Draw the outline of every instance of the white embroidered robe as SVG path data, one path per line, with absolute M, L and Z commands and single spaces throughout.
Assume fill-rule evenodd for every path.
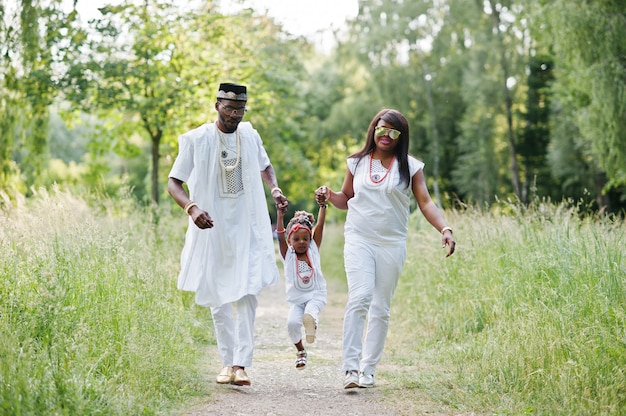
M 228 192 L 226 174 L 220 163 L 220 143 L 214 123 L 208 123 L 179 136 L 179 153 L 169 176 L 187 183 L 191 199 L 202 209 L 207 211 L 215 223 L 211 229 L 199 229 L 190 218 L 181 257 L 181 268 L 178 280 L 178 289 L 196 292 L 196 303 L 203 306 L 218 306 L 235 301 L 246 295 L 258 295 L 263 288 L 277 283 L 279 274 L 276 262 L 274 243 L 263 183 L 260 173 L 271 163 L 259 135 L 249 122 L 241 122 L 238 127 L 241 142 L 240 153 L 241 176 L 243 189 L 234 194 Z

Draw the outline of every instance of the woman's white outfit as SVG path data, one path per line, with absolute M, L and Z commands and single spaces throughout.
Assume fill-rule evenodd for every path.
M 297 255 L 290 245 L 283 260 L 284 268 L 287 301 L 290 306 L 287 322 L 288 333 L 291 341 L 295 344 L 302 340 L 302 318 L 305 312 L 312 315 L 317 326 L 319 314 L 326 304 L 327 294 L 327 285 L 321 269 L 321 259 L 319 250 L 313 238 L 309 246 L 307 254 L 312 265 L 312 270 L 305 261 L 298 261 Z
M 190 217 L 181 258 L 181 268 L 178 280 L 178 289 L 196 292 L 196 304 L 211 307 L 218 345 L 224 366 L 250 366 L 252 362 L 253 330 L 257 302 L 256 297 L 263 288 L 276 283 L 279 275 L 275 260 L 275 253 L 270 219 L 260 172 L 271 164 L 258 133 L 249 122 L 241 122 L 235 133 L 228 134 L 220 132 L 214 123 L 208 123 L 179 136 L 179 153 L 170 172 L 169 176 L 187 183 L 191 199 L 208 212 L 214 222 L 213 228 L 203 229 L 197 228 Z
M 348 286 L 348 299 L 345 310 L 343 334 L 343 372 L 357 370 L 365 374 L 374 374 L 376 366 L 382 356 L 388 330 L 391 301 L 406 258 L 406 244 L 412 187 L 401 180 L 395 160 L 389 173 L 376 158 L 370 162 L 369 154 L 358 162 L 354 157 L 347 160 L 348 167 L 353 176 L 354 196 L 349 201 L 344 233 L 345 237 L 344 260 Z M 411 178 L 425 165 L 409 155 L 409 170 Z M 363 335 L 367 317 L 367 328 L 364 339 Z

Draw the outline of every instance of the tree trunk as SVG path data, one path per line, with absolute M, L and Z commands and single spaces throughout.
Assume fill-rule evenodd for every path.
M 162 129 L 157 129 L 152 137 L 152 147 L 151 151 L 152 155 L 152 175 L 151 179 L 152 185 L 152 200 L 157 206 L 159 202 L 159 162 L 160 156 L 159 151 L 160 143 L 163 133 Z
M 436 204 L 442 208 L 442 204 L 438 180 L 440 176 L 439 167 L 440 163 L 440 152 L 439 139 L 436 121 L 437 121 L 431 90 L 430 80 L 425 80 L 426 101 L 430 115 L 430 121 L 432 140 L 433 162 L 433 188 Z M 424 76 L 429 75 L 429 69 L 427 64 L 423 63 L 422 59 L 422 65 Z
M 595 176 L 595 191 L 597 208 L 599 212 L 612 212 L 610 201 L 610 199 L 605 191 L 604 193 L 604 188 L 607 182 L 606 174 L 599 170 L 597 170 Z
M 500 30 L 500 22 L 499 13 L 496 9 L 496 5 L 494 0 L 490 0 L 491 14 L 494 29 L 498 43 L 503 74 L 503 89 L 505 101 L 505 106 L 507 121 L 507 132 L 509 147 L 509 153 L 511 177 L 513 189 L 517 197 L 521 199 L 519 169 L 517 162 L 517 157 L 514 137 L 512 117 L 512 98 L 507 85 L 508 75 L 508 65 L 506 57 L 506 49 L 502 38 L 502 34 Z

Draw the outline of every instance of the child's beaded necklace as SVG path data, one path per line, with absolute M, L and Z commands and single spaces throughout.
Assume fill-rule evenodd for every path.
M 295 248 L 293 248 L 295 260 L 295 268 L 297 277 L 304 283 L 308 283 L 313 276 L 315 272 L 314 268 L 313 263 L 310 258 L 308 247 L 306 253 L 307 263 L 311 269 L 311 275 L 308 277 L 303 277 L 300 272 L 298 265 L 299 260 L 298 257 L 298 253 L 295 252 Z M 311 230 L 307 227 L 297 222 L 290 230 L 288 235 L 288 239 L 293 233 L 300 229 L 304 229 L 308 231 L 309 235 L 312 235 Z
M 311 274 L 307 277 L 303 277 L 300 272 L 300 268 L 298 267 L 298 263 L 300 260 L 298 259 L 298 255 L 296 252 L 295 259 L 295 268 L 297 277 L 304 283 L 308 283 L 314 275 L 315 274 L 315 270 L 312 262 L 309 255 L 309 251 L 307 250 L 306 254 L 307 258 L 306 262 L 309 266 L 311 270 Z M 305 262 L 304 260 L 301 261 Z

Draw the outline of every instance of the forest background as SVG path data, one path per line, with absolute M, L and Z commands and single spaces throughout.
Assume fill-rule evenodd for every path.
M 322 53 L 308 39 L 288 33 L 268 15 L 246 7 L 235 15 L 221 13 L 218 1 L 145 0 L 100 8 L 98 17 L 86 22 L 76 10 L 76 1 L 46 0 L 0 1 L 0 187 L 7 195 L 28 195 L 38 187 L 58 186 L 109 197 L 128 192 L 144 204 L 171 202 L 165 191 L 167 173 L 177 152 L 177 135 L 214 119 L 215 92 L 220 81 L 246 83 L 250 92 L 248 119 L 259 130 L 293 209 L 312 209 L 312 189 L 320 183 L 339 188 L 345 171 L 345 156 L 362 146 L 369 121 L 381 107 L 398 108 L 411 121 L 411 153 L 425 162 L 429 188 L 442 208 L 468 205 L 488 206 L 501 199 L 528 203 L 534 199 L 581 202 L 590 209 L 619 213 L 626 205 L 626 29 L 623 0 L 546 0 L 512 1 L 480 0 L 428 1 L 360 0 L 358 16 L 348 21 L 347 32 L 337 33 L 337 47 Z

